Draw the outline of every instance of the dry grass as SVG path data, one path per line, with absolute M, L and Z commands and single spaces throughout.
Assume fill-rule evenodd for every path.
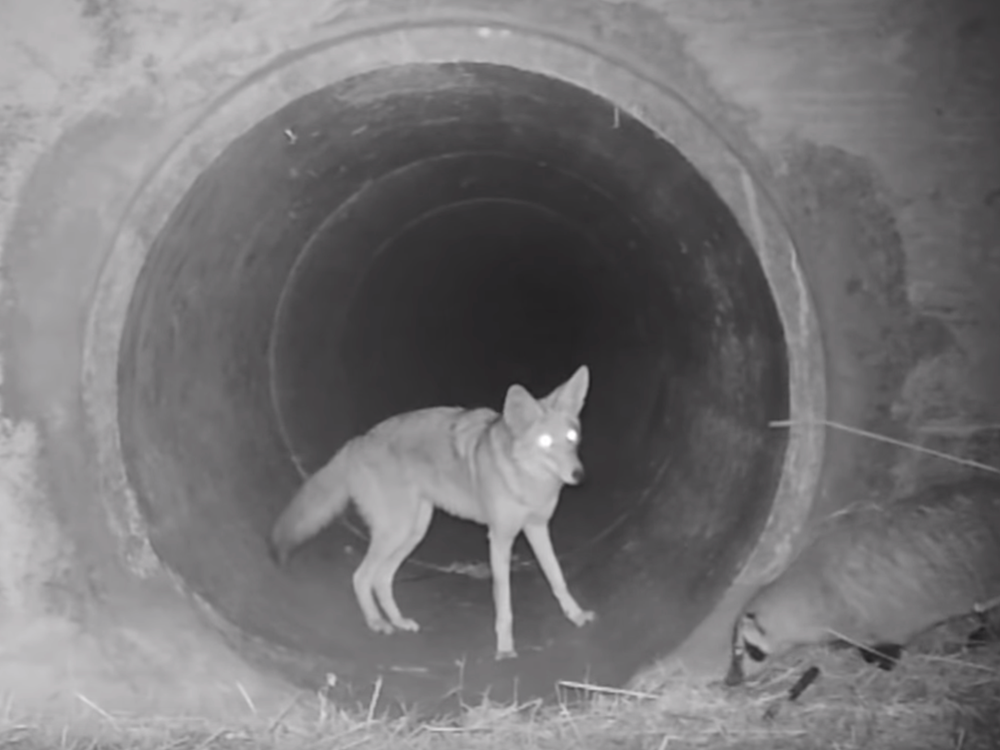
M 87 729 L 39 725 L 13 716 L 9 708 L 0 719 L 0 748 L 80 750 L 252 750 L 382 748 L 452 749 L 467 748 L 621 748 L 625 750 L 707 748 L 828 748 L 850 750 L 865 748 L 953 748 L 964 750 L 1000 747 L 1000 646 L 994 644 L 971 651 L 956 648 L 957 639 L 938 633 L 916 653 L 905 656 L 894 672 L 884 672 L 864 663 L 854 651 L 811 650 L 793 656 L 753 685 L 731 691 L 717 685 L 697 685 L 680 678 L 648 678 L 646 692 L 585 689 L 590 696 L 581 707 L 485 704 L 468 708 L 452 722 L 426 723 L 410 718 L 388 720 L 369 715 L 349 716 L 319 696 L 306 696 L 275 715 L 223 726 L 196 720 L 111 716 L 95 705 L 90 707 L 97 724 Z M 810 665 L 818 665 L 822 676 L 795 702 L 787 701 L 787 691 Z

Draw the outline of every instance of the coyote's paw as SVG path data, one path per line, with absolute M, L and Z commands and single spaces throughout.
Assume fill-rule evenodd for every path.
M 413 632 L 418 632 L 420 628 L 419 624 L 415 621 L 409 618 L 400 618 L 393 621 L 394 626 L 402 631 Z
M 495 661 L 502 661 L 512 659 L 516 659 L 518 656 L 517 652 L 513 649 L 508 649 L 504 650 L 497 650 L 495 657 Z
M 593 611 L 580 609 L 575 611 L 567 613 L 568 619 L 578 627 L 582 627 L 586 624 L 595 620 L 596 616 Z
M 380 617 L 379 618 L 366 619 L 366 623 L 369 629 L 376 633 L 389 634 L 393 633 L 395 629 L 392 624 Z

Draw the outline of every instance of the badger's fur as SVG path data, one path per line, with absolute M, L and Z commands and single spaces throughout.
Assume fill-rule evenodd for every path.
M 974 478 L 937 485 L 883 506 L 858 508 L 834 516 L 823 522 L 785 571 L 751 598 L 734 626 L 731 666 L 724 682 L 731 687 L 763 669 L 768 660 L 799 646 L 841 641 L 860 647 L 867 660 L 889 670 L 905 645 L 920 633 L 947 620 L 996 604 L 1000 591 L 1000 481 Z

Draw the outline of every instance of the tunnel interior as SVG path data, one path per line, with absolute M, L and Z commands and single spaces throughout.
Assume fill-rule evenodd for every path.
M 329 672 L 349 694 L 383 677 L 383 691 L 405 702 L 435 700 L 458 687 L 471 694 L 550 696 L 559 677 L 621 684 L 641 666 L 677 647 L 718 601 L 756 542 L 771 509 L 786 445 L 785 433 L 767 425 L 788 415 L 788 364 L 781 322 L 759 259 L 730 210 L 681 152 L 641 122 L 585 88 L 526 70 L 478 63 L 400 65 L 345 79 L 293 101 L 235 138 L 189 189 L 151 246 L 128 308 L 118 362 L 119 424 L 124 462 L 158 556 L 186 587 L 247 637 L 246 648 L 300 655 L 288 677 L 311 686 Z M 286 568 L 275 567 L 265 545 L 270 526 L 304 478 L 324 464 L 343 442 L 392 414 L 429 405 L 501 407 L 507 387 L 517 381 L 540 397 L 583 364 L 591 369 L 591 388 L 582 417 L 584 484 L 564 489 L 551 534 L 571 589 L 598 620 L 580 630 L 565 620 L 523 539 L 517 542 L 512 583 L 518 660 L 496 663 L 486 529 L 438 511 L 425 540 L 397 575 L 396 595 L 403 612 L 422 623 L 418 634 L 377 635 L 366 630 L 349 581 L 367 545 L 365 528 L 353 511 L 305 545 Z

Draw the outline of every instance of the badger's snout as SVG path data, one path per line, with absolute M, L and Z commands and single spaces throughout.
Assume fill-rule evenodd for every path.
M 742 666 L 742 659 L 740 655 L 735 654 L 731 657 L 729 668 L 723 682 L 726 687 L 735 687 L 740 685 L 744 682 L 745 678 L 744 672 Z

